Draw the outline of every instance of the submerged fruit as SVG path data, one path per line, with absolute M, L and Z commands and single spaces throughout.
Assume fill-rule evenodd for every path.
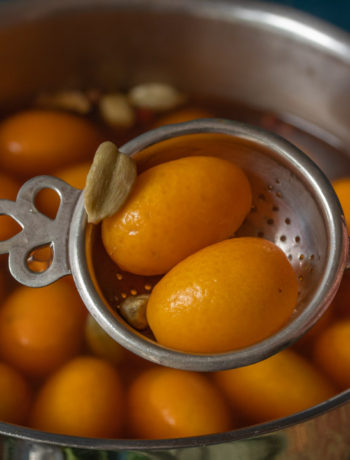
M 20 184 L 10 176 L 5 174 L 4 175 L 1 171 L 0 176 L 0 199 L 5 199 L 15 201 L 20 187 Z M 15 220 L 10 217 L 6 215 L 0 215 L 0 241 L 6 240 L 13 236 L 22 229 L 20 226 Z
M 130 387 L 128 393 L 128 423 L 131 434 L 140 438 L 152 439 L 195 436 L 225 431 L 233 428 L 230 412 L 225 401 L 216 387 L 206 376 L 193 372 L 158 367 L 147 371 L 137 377 Z
M 62 367 L 47 380 L 39 391 L 31 415 L 31 426 L 38 429 L 54 433 L 79 436 L 110 438 L 120 436 L 121 432 L 123 409 L 123 401 L 122 388 L 119 375 L 115 368 L 109 363 L 97 358 L 83 356 L 74 359 Z
M 327 375 L 343 390 L 348 389 L 350 384 L 350 319 L 345 319 L 347 320 L 338 321 L 332 324 L 318 336 L 313 345 L 313 359 L 323 371 Z
M 266 338 L 285 325 L 296 305 L 297 297 L 297 278 L 283 251 L 271 242 L 259 238 L 245 237 L 227 240 L 207 247 L 189 257 L 178 264 L 160 280 L 151 293 L 147 309 L 147 319 L 157 341 L 163 345 L 184 351 L 209 353 L 223 352 L 248 346 Z
M 0 362 L 0 422 L 6 422 L 20 424 L 26 421 L 30 408 L 32 393 L 30 388 L 24 377 L 11 367 L 4 363 Z
M 126 350 L 117 342 L 110 337 L 99 325 L 94 319 L 91 315 L 88 315 L 85 326 L 85 338 L 86 344 L 90 352 L 97 357 L 103 358 L 105 360 L 116 366 L 120 364 L 123 360 L 125 356 Z
M 25 374 L 34 377 L 44 377 L 74 356 L 81 350 L 83 339 L 86 310 L 75 288 L 62 279 L 48 286 L 38 289 L 22 286 L 12 292 L 0 309 L 0 354 L 3 359 Z
M 54 169 L 86 159 L 93 154 L 101 140 L 101 136 L 96 127 L 85 119 L 71 114 L 50 110 L 27 110 L 9 117 L 0 124 L 0 149 L 1 153 L 0 164 L 7 170 L 17 175 L 26 176 L 47 173 Z
M 102 234 L 103 242 L 108 254 L 123 270 L 142 275 L 153 275 L 165 273 L 181 260 L 200 249 L 229 237 L 239 228 L 251 208 L 251 189 L 248 181 L 241 169 L 228 161 L 213 157 L 198 156 L 184 158 L 159 165 L 148 170 L 139 175 L 126 203 L 116 214 L 104 220 L 102 226 Z
M 227 396 L 233 408 L 240 413 L 249 421 L 253 423 L 259 423 L 278 418 L 285 417 L 327 400 L 336 393 L 336 389 L 328 379 L 314 366 L 302 357 L 290 350 L 283 351 L 261 362 L 248 366 L 227 371 L 219 372 L 215 375 L 216 381 Z

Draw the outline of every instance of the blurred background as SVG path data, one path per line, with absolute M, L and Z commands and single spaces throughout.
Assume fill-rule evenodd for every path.
M 350 0 L 269 0 L 268 3 L 275 3 L 284 5 L 301 10 L 331 23 L 350 32 Z M 0 2 L 11 1 L 16 1 L 14 0 L 0 0 Z
M 350 31 L 350 0 L 276 0 L 269 3 L 278 3 L 298 9 L 332 23 L 337 26 Z

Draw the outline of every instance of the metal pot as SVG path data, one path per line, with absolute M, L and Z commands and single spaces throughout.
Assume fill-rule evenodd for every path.
M 324 138 L 337 149 L 345 151 L 350 142 L 350 36 L 322 22 L 285 8 L 247 1 L 203 0 L 59 0 L 45 1 L 33 0 L 0 5 L 0 112 L 23 106 L 38 89 L 45 90 L 66 87 L 99 87 L 110 90 L 149 80 L 164 80 L 190 92 L 242 101 L 255 107 L 278 112 L 297 123 L 301 121 L 320 138 Z M 110 440 L 71 437 L 44 433 L 0 422 L 0 458 L 22 460 L 79 458 L 86 459 L 110 458 L 127 459 L 196 459 L 233 458 L 245 460 L 280 459 L 312 459 L 322 455 L 324 459 L 347 459 L 350 454 L 350 390 L 315 407 L 283 419 L 226 433 L 192 438 L 156 441 Z M 347 157 L 339 155 L 333 159 L 319 157 L 319 163 L 326 168 L 330 177 L 350 172 L 350 163 Z

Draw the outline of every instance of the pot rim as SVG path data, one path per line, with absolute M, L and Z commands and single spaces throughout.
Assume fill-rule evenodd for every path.
M 40 431 L 25 427 L 14 425 L 8 423 L 0 422 L 0 435 L 19 439 L 25 441 L 65 447 L 99 450 L 132 450 L 136 451 L 143 450 L 163 450 L 196 447 L 200 447 L 236 441 L 241 441 L 250 438 L 254 438 L 280 431 L 291 426 L 303 423 L 340 406 L 348 402 L 350 395 L 350 390 L 347 390 L 322 403 L 305 410 L 283 418 L 226 432 L 207 435 L 179 438 L 154 440 L 132 439 L 113 439 L 91 438 L 56 434 Z
M 85 11 L 93 9 L 103 9 L 113 7 L 126 10 L 136 10 L 148 12 L 166 11 L 168 12 L 189 14 L 195 17 L 204 17 L 229 22 L 238 22 L 253 25 L 262 29 L 273 30 L 292 39 L 309 44 L 321 50 L 330 52 L 350 65 L 350 34 L 340 28 L 312 15 L 287 6 L 254 0 L 175 0 L 124 0 L 99 0 L 97 4 L 96 0 L 52 0 L 48 2 L 41 0 L 15 0 L 8 3 L 6 1 L 0 5 L 0 27 L 46 18 L 58 13 L 74 12 L 81 12 L 83 7 Z M 200 8 L 197 7 L 200 1 Z
M 1 3 L 0 8 L 0 29 L 49 17 L 56 14 L 91 9 L 100 9 L 113 7 L 150 12 L 157 11 L 188 14 L 195 17 L 205 17 L 228 22 L 238 22 L 279 33 L 293 40 L 301 42 L 333 56 L 350 66 L 350 34 L 322 20 L 289 7 L 250 0 L 175 0 L 115 0 L 76 0 L 52 0 L 48 3 L 44 0 L 17 0 L 10 3 Z M 0 422 L 0 435 L 19 439 L 26 441 L 67 447 L 103 450 L 159 450 L 179 448 L 199 447 L 241 440 L 268 434 L 312 419 L 344 404 L 350 399 L 350 390 L 346 390 L 330 399 L 310 408 L 287 417 L 227 432 L 193 437 L 158 440 L 112 439 L 88 438 L 48 433 L 21 426 Z M 202 7 L 198 8 L 199 1 Z

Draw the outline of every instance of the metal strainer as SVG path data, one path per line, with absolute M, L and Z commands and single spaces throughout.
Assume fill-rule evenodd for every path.
M 249 178 L 253 192 L 253 208 L 237 235 L 260 236 L 272 241 L 285 252 L 299 279 L 299 294 L 297 307 L 288 324 L 274 335 L 247 348 L 219 354 L 190 354 L 166 348 L 131 328 L 106 301 L 89 268 L 86 247 L 87 220 L 83 202 L 83 193 L 56 178 L 48 176 L 34 177 L 24 184 L 18 194 L 17 201 L 0 200 L 0 214 L 10 215 L 21 225 L 22 231 L 9 240 L 0 243 L 0 253 L 9 253 L 9 268 L 13 277 L 22 284 L 34 287 L 45 286 L 68 274 L 72 274 L 78 290 L 89 311 L 103 329 L 121 345 L 144 358 L 163 365 L 189 370 L 212 371 L 240 367 L 262 360 L 290 345 L 312 327 L 330 304 L 339 286 L 348 258 L 348 238 L 341 207 L 327 178 L 309 158 L 287 141 L 262 129 L 231 121 L 215 119 L 205 119 L 160 127 L 139 136 L 120 148 L 121 152 L 132 155 L 152 145 L 173 137 L 199 133 L 218 133 L 230 136 L 240 148 L 232 149 L 232 161 L 243 169 Z M 35 205 L 35 197 L 43 188 L 51 188 L 59 194 L 61 202 L 55 221 L 37 211 Z M 28 257 L 33 249 L 50 244 L 53 249 L 53 259 L 48 269 L 41 273 L 33 273 L 27 265 Z

